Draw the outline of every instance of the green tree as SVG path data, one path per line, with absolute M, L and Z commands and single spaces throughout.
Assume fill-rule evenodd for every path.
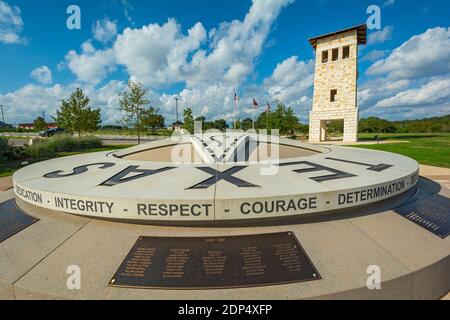
M 241 121 L 240 122 L 240 126 L 241 126 L 240 128 L 246 131 L 250 129 L 252 129 L 253 123 L 252 119 L 248 118 L 246 118 Z
M 165 119 L 163 115 L 159 113 L 159 109 L 158 108 L 150 107 L 142 113 L 141 118 L 141 122 L 144 127 L 149 127 L 153 135 L 154 133 L 155 135 L 156 129 L 164 128 L 165 124 Z
M 297 130 L 301 128 L 299 121 L 292 108 L 287 108 L 283 103 L 278 101 L 276 108 L 273 112 L 265 112 L 261 113 L 256 121 L 256 127 L 262 129 L 268 129 L 270 133 L 271 129 L 278 129 L 281 134 L 291 134 Z
M 81 132 L 91 132 L 97 130 L 101 121 L 101 109 L 92 109 L 89 105 L 89 98 L 85 96 L 80 88 L 77 88 L 67 100 L 62 100 L 61 109 L 57 110 L 57 114 L 55 118 L 56 124 L 60 127 L 70 132 L 76 132 L 81 136 Z
M 212 125 L 213 128 L 216 129 L 223 131 L 225 131 L 228 127 L 226 120 L 222 119 L 217 119 L 219 120 L 215 120 Z
M 194 120 L 193 113 L 191 108 L 187 108 L 183 110 L 184 122 L 183 128 L 192 134 L 194 130 Z
M 46 129 L 46 123 L 44 119 L 44 118 L 39 116 L 39 117 L 36 118 L 33 123 L 35 129 L 39 131 Z
M 145 110 L 144 106 L 150 104 L 150 101 L 146 97 L 148 93 L 148 89 L 142 86 L 142 84 L 138 82 L 129 81 L 127 90 L 123 91 L 120 95 L 120 99 L 119 101 L 121 109 L 125 114 L 122 119 L 122 123 L 126 126 L 134 129 L 137 131 L 138 139 L 138 145 L 141 142 L 140 133 L 142 129 L 141 118 Z

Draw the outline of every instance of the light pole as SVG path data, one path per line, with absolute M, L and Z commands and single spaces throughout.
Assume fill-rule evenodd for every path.
M 2 122 L 5 123 L 4 115 L 3 108 L 4 105 L 0 105 L 2 117 Z
M 179 97 L 175 97 L 176 105 L 176 124 L 178 127 L 179 119 L 179 112 L 178 105 Z

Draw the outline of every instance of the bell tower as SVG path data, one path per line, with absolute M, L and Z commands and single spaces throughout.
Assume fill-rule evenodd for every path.
M 327 121 L 334 120 L 342 120 L 344 124 L 344 129 L 343 142 L 357 142 L 359 112 L 357 104 L 358 55 L 358 46 L 361 44 L 366 44 L 366 39 L 367 29 L 365 24 L 359 26 L 312 38 L 308 40 L 316 52 L 316 58 L 314 84 L 313 106 L 310 115 L 309 142 L 319 142 L 327 140 L 326 133 Z

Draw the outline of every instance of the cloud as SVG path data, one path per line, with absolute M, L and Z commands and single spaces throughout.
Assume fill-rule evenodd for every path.
M 390 26 L 385 26 L 382 30 L 370 32 L 368 36 L 368 42 L 367 40 L 368 45 L 380 44 L 385 42 L 391 39 L 393 33 L 394 27 Z
M 393 79 L 410 79 L 435 76 L 446 74 L 450 72 L 450 28 L 438 28 L 429 29 L 424 33 L 414 36 L 392 52 L 388 57 L 373 64 L 367 71 L 367 75 L 387 75 Z
M 114 69 L 115 64 L 124 66 L 131 79 L 139 81 L 155 89 L 167 87 L 176 83 L 184 83 L 189 88 L 217 82 L 236 87 L 252 73 L 254 69 L 255 60 L 261 53 L 273 23 L 283 8 L 292 2 L 292 0 L 260 0 L 254 1 L 243 21 L 236 20 L 221 23 L 218 27 L 207 32 L 202 23 L 198 22 L 194 25 L 184 34 L 180 25 L 172 18 L 162 25 L 154 23 L 140 28 L 126 28 L 122 33 L 118 35 L 111 48 L 96 51 L 92 51 L 92 44 L 83 44 L 83 52 L 79 54 L 72 49 L 65 57 L 70 70 L 77 76 L 78 80 L 93 83 L 97 83 L 102 80 Z
M 436 78 L 422 85 L 418 88 L 413 88 L 403 91 L 392 97 L 379 101 L 374 107 L 411 107 L 416 106 L 423 107 L 446 104 L 450 107 L 450 77 L 444 77 L 442 78 Z
M 313 59 L 307 62 L 299 61 L 296 56 L 292 56 L 277 65 L 271 76 L 264 81 L 264 88 L 271 100 L 278 100 L 283 101 L 286 105 L 295 107 L 304 106 L 305 101 L 310 101 L 311 97 L 314 78 L 314 69 L 315 65 Z
M 263 51 L 271 27 L 283 8 L 292 2 L 291 0 L 255 0 L 243 19 L 224 22 L 209 31 L 199 22 L 190 27 L 187 32 L 183 32 L 181 27 L 173 18 L 162 24 L 151 24 L 138 28 L 127 28 L 117 36 L 111 45 L 103 49 L 97 49 L 90 40 L 84 42 L 79 51 L 72 50 L 67 53 L 63 64 L 59 64 L 58 71 L 65 67 L 77 76 L 77 82 L 69 85 L 56 85 L 49 87 L 30 85 L 5 95 L 0 95 L 0 101 L 16 105 L 17 110 L 26 110 L 29 104 L 38 110 L 42 109 L 40 103 L 47 98 L 49 112 L 53 112 L 60 103 L 61 98 L 67 98 L 76 87 L 81 87 L 90 97 L 94 107 L 101 107 L 104 123 L 113 123 L 121 117 L 118 104 L 118 93 L 123 90 L 126 84 L 121 81 L 110 81 L 100 87 L 100 83 L 118 67 L 124 66 L 131 79 L 142 81 L 150 90 L 149 97 L 155 106 L 160 108 L 167 118 L 167 124 L 175 120 L 175 95 L 156 93 L 153 89 L 165 88 L 175 83 L 184 83 L 185 87 L 177 95 L 181 97 L 180 104 L 181 108 L 192 107 L 196 116 L 203 115 L 211 119 L 222 118 L 231 120 L 233 115 L 233 98 L 236 88 L 242 96 L 239 109 L 242 116 L 249 116 L 248 111 L 254 97 L 263 100 L 272 98 L 269 89 L 274 95 L 294 101 L 311 101 L 304 88 L 310 87 L 313 63 L 300 61 L 295 57 L 277 67 L 270 79 L 258 85 L 247 85 L 245 81 L 254 71 L 256 61 Z M 283 81 L 283 87 L 275 90 L 277 77 L 281 77 L 283 72 L 290 78 Z M 19 118 L 27 117 L 23 112 L 15 114 Z M 289 67 L 293 74 L 287 75 Z M 294 75 L 297 70 L 300 74 Z
M 387 7 L 395 4 L 395 0 L 387 0 L 383 3 L 382 7 Z
M 373 62 L 380 59 L 384 58 L 389 51 L 387 50 L 372 50 L 364 56 L 361 60 L 362 61 L 369 61 Z
M 69 94 L 69 90 L 58 84 L 48 87 L 40 85 L 29 84 L 15 91 L 1 95 L 0 96 L 0 104 L 3 104 L 8 107 L 6 115 L 10 122 L 14 121 L 15 123 L 26 122 L 30 122 L 38 116 L 44 111 L 48 114 L 53 114 L 59 104 L 64 97 Z
M 39 67 L 33 70 L 30 75 L 33 78 L 42 84 L 48 84 L 52 83 L 52 73 L 50 69 L 46 66 L 41 66 L 43 67 Z
M 450 28 L 437 28 L 427 29 L 424 33 L 412 37 L 400 46 L 392 51 L 387 57 L 376 62 L 370 66 L 366 73 L 369 76 L 376 76 L 376 79 L 367 81 L 362 85 L 358 92 L 359 102 L 364 116 L 373 115 L 382 117 L 404 119 L 434 116 L 446 114 L 450 111 L 450 57 Z
M 8 5 L 5 1 L 0 0 L 0 42 L 7 44 L 24 44 L 28 41 L 26 39 L 21 37 L 20 34 L 23 30 L 24 23 L 22 21 L 20 8 L 16 6 L 12 6 Z
M 142 82 L 153 87 L 158 87 L 182 81 L 182 69 L 186 64 L 187 57 L 193 50 L 198 49 L 202 42 L 206 37 L 206 32 L 202 24 L 198 23 L 188 30 L 188 35 L 181 35 L 181 26 L 177 24 L 174 19 L 169 19 L 165 24 L 161 25 L 155 24 L 151 24 L 138 29 L 126 28 L 123 33 L 118 36 L 114 46 L 114 52 L 118 63 L 125 66 L 131 78 Z
M 122 115 L 119 109 L 119 94 L 127 85 L 123 82 L 114 80 L 109 82 L 102 87 L 98 88 L 88 84 L 73 83 L 66 85 L 56 84 L 52 86 L 47 86 L 32 84 L 26 85 L 15 91 L 4 94 L 0 94 L 0 104 L 8 105 L 7 116 L 10 122 L 14 121 L 14 123 L 29 122 L 41 115 L 43 110 L 50 116 L 56 116 L 56 110 L 60 108 L 62 99 L 67 99 L 76 88 L 82 88 L 84 93 L 90 98 L 90 105 L 94 108 L 101 108 L 102 112 L 102 118 L 104 122 L 113 123 L 120 119 Z
M 100 50 L 96 50 L 89 41 L 82 44 L 82 51 L 79 55 L 74 49 L 68 52 L 65 58 L 66 63 L 68 67 L 77 77 L 79 81 L 85 82 L 93 84 L 97 84 L 101 81 L 106 78 L 108 74 L 116 69 L 114 54 L 113 49 Z
M 92 30 L 94 38 L 95 39 L 103 43 L 107 43 L 115 38 L 117 34 L 117 25 L 116 21 L 111 21 L 107 16 L 105 19 L 99 20 L 93 25 Z

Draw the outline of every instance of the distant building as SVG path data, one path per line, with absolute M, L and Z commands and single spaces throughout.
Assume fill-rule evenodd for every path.
M 366 44 L 366 24 L 309 39 L 310 43 L 316 52 L 313 105 L 310 115 L 310 127 L 309 138 L 310 142 L 318 142 L 327 140 L 326 133 L 327 123 L 331 120 L 342 120 L 344 128 L 343 142 L 356 142 L 358 130 L 357 84 L 358 74 L 358 45 L 362 44 Z
M 28 130 L 34 130 L 35 128 L 33 123 L 22 123 L 24 124 L 19 124 L 18 127 L 19 129 Z M 57 128 L 57 125 L 54 123 L 46 123 L 46 128 L 49 129 Z
M 10 124 L 5 123 L 1 121 L 0 122 L 0 129 L 12 128 L 13 126 Z
M 184 124 L 182 123 L 184 122 L 179 121 L 178 122 L 174 122 L 171 127 L 168 128 L 168 130 L 175 131 L 180 131 L 182 128 Z

